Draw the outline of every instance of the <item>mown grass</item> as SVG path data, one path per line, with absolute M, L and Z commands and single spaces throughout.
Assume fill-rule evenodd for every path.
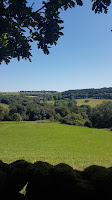
M 44 161 L 48 162 L 52 164 L 57 164 L 62 162 L 70 165 L 74 168 L 79 169 L 83 169 L 88 166 L 95 164 L 105 166 L 107 167 L 112 166 L 112 132 L 102 129 L 92 129 L 84 127 L 80 127 L 60 124 L 56 123 L 49 123 L 27 122 L 0 122 L 0 159 L 4 162 L 9 163 L 18 159 L 24 159 L 28 161 L 34 162 L 38 160 Z

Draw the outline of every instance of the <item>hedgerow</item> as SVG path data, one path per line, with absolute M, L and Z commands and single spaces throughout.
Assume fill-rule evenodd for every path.
M 99 198 L 104 197 L 108 198 L 111 194 L 112 182 L 112 167 L 107 168 L 100 166 L 94 165 L 86 168 L 82 171 L 75 170 L 70 166 L 66 164 L 62 163 L 54 166 L 46 162 L 38 161 L 33 164 L 23 160 L 18 160 L 10 164 L 7 164 L 0 161 L 0 191 L 1 199 L 22 200 L 32 200 L 40 198 L 43 199 L 47 198 L 51 199 L 56 198 L 56 199 L 65 198 L 69 199 L 74 197 L 90 199 L 91 198 Z M 22 191 L 23 187 L 25 189 Z

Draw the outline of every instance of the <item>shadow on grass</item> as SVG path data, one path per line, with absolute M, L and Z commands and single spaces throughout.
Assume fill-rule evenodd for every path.
M 84 198 L 88 199 L 95 198 L 101 198 L 105 197 L 107 198 L 111 196 L 112 184 L 112 167 L 108 168 L 103 167 L 94 165 L 86 168 L 82 171 L 75 170 L 68 165 L 61 163 L 57 165 L 53 166 L 48 163 L 39 161 L 34 163 L 34 164 L 27 162 L 23 160 L 19 160 L 9 164 L 9 165 L 0 161 L 0 191 L 1 199 L 22 200 L 32 200 L 41 198 L 42 199 L 48 198 L 49 199 L 53 199 L 55 198 L 60 199 L 69 198 L 67 199 L 76 198 Z

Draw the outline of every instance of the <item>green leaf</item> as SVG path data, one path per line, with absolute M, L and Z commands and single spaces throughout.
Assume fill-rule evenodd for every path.
M 82 6 L 83 4 L 82 0 L 76 0 L 77 5 L 78 5 Z

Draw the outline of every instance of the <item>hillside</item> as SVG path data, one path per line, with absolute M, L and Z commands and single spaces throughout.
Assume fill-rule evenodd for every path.
M 28 91 L 12 92 L 0 92 L 0 97 L 3 96 L 22 96 L 33 97 L 31 98 L 36 97 L 43 100 L 49 101 L 58 100 L 62 100 L 71 99 L 69 100 L 76 99 L 83 99 L 87 98 L 98 99 L 112 99 L 112 87 L 106 88 L 105 86 L 104 88 L 94 89 L 96 88 L 85 89 L 69 90 L 61 92 L 55 91 Z
M 67 98 L 71 99 L 75 98 L 76 99 L 91 98 L 100 99 L 112 99 L 112 87 L 108 88 L 106 88 L 94 89 L 95 88 L 90 89 L 86 89 L 74 90 L 70 90 L 63 92 L 62 93 L 63 98 Z
M 94 99 L 90 98 L 87 98 L 83 99 L 76 99 L 77 105 L 78 106 L 83 106 L 83 105 L 92 107 L 93 108 L 97 106 L 98 105 L 103 104 L 101 103 L 111 101 L 112 103 L 112 99 Z
M 112 99 L 112 87 L 107 88 L 105 87 L 106 88 L 94 89 L 96 88 L 86 89 L 70 90 L 62 92 L 52 91 L 20 91 L 21 94 L 29 96 L 34 96 L 46 98 L 46 100 L 57 100 L 74 99 L 81 99 L 86 98 L 103 99 Z

